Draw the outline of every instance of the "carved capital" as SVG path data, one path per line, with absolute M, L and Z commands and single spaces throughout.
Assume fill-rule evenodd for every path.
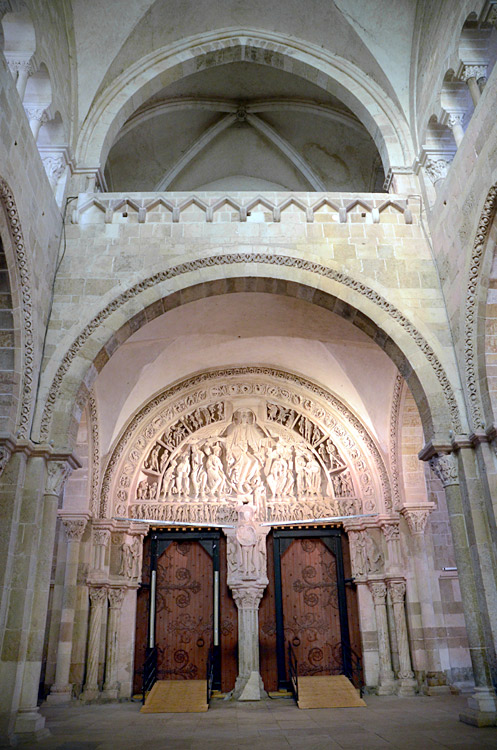
M 49 153 L 42 156 L 42 162 L 46 173 L 52 186 L 55 186 L 62 175 L 63 175 L 66 168 L 66 160 L 63 154 L 59 153 Z
M 449 114 L 448 123 L 451 128 L 462 126 L 464 121 L 465 116 L 465 112 L 453 112 Z
M 265 586 L 242 586 L 232 589 L 232 595 L 237 605 L 238 609 L 248 609 L 257 610 L 263 595 Z
M 24 107 L 27 117 L 29 121 L 37 121 L 43 124 L 49 121 L 48 114 L 45 106 L 33 105 L 25 104 Z
M 11 452 L 10 448 L 6 445 L 0 445 L 0 476 L 1 476 L 11 456 Z
M 106 587 L 90 587 L 89 594 L 92 607 L 97 607 L 102 606 L 106 603 L 107 595 L 108 591 Z
M 373 598 L 373 602 L 375 606 L 385 604 L 386 597 L 386 593 L 387 589 L 384 581 L 369 581 L 368 584 L 370 590 Z
M 441 180 L 445 179 L 447 175 L 451 162 L 445 159 L 427 159 L 425 165 L 425 169 L 428 176 L 434 185 Z
M 381 528 L 387 542 L 390 543 L 398 541 L 400 537 L 400 530 L 398 521 L 393 523 L 388 523 L 384 524 Z
M 93 541 L 94 545 L 99 546 L 107 546 L 109 542 L 110 538 L 110 530 L 104 529 L 93 529 Z
M 7 58 L 7 62 L 9 69 L 13 75 L 17 73 L 22 72 L 29 76 L 33 74 L 34 70 L 31 58 L 19 58 L 8 56 Z
M 64 460 L 47 461 L 47 473 L 45 489 L 45 494 L 60 496 L 66 482 L 72 470 L 72 468 L 69 462 Z
M 487 73 L 487 65 L 465 65 L 462 72 L 461 79 L 466 82 L 471 78 L 473 78 L 478 82 L 481 78 L 486 79 Z
M 406 590 L 406 585 L 405 581 L 389 581 L 388 586 L 390 597 L 392 604 L 403 604 L 405 596 Z
M 87 523 L 86 519 L 80 519 L 62 519 L 62 524 L 66 533 L 66 537 L 68 542 L 80 542 L 83 536 L 85 528 Z
M 409 530 L 412 535 L 423 534 L 432 508 L 426 509 L 420 508 L 412 509 L 404 508 L 402 512 L 408 524 Z
M 446 487 L 459 484 L 458 467 L 458 462 L 457 457 L 453 452 L 448 454 L 438 454 L 432 457 L 429 462 L 432 469 L 444 487 Z
M 108 591 L 108 595 L 109 605 L 110 609 L 120 609 L 124 600 L 125 590 L 124 588 L 110 588 Z

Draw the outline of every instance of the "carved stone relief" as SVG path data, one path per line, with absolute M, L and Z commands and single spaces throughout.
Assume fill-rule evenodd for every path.
M 380 491 L 386 511 L 392 508 L 390 487 L 385 467 L 377 448 L 364 427 L 340 401 L 318 387 L 294 376 L 267 368 L 238 368 L 202 374 L 183 384 L 178 398 L 169 390 L 146 405 L 120 439 L 110 459 L 103 478 L 101 515 L 108 515 L 111 496 L 116 516 L 161 521 L 223 523 L 236 521 L 236 505 L 243 501 L 258 508 L 258 518 L 270 521 L 297 520 L 335 515 L 350 515 L 377 510 Z M 274 376 L 286 382 L 264 382 L 264 376 Z

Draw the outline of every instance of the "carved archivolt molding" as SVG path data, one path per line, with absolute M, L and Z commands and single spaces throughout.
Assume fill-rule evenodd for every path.
M 489 191 L 480 218 L 472 251 L 469 270 L 468 285 L 466 295 L 465 326 L 464 344 L 465 352 L 465 365 L 466 385 L 468 396 L 473 430 L 485 429 L 478 384 L 478 361 L 477 308 L 480 279 L 481 267 L 487 240 L 490 229 L 497 210 L 497 185 L 493 185 Z
M 90 510 L 93 516 L 97 516 L 98 512 L 99 498 L 98 493 L 100 481 L 100 449 L 99 432 L 97 404 L 94 392 L 92 391 L 89 396 L 88 400 L 91 443 L 92 454 L 91 471 L 90 506 Z
M 394 504 L 395 509 L 401 508 L 402 500 L 399 482 L 400 470 L 398 458 L 399 454 L 398 448 L 399 432 L 399 420 L 404 380 L 400 374 L 397 374 L 395 379 L 390 419 L 390 463 Z
M 235 521 L 235 507 L 242 499 L 262 508 L 260 515 L 268 520 L 290 520 L 338 514 L 346 515 L 377 510 L 380 504 L 388 511 L 392 509 L 391 491 L 385 465 L 375 443 L 358 418 L 337 398 L 318 386 L 297 376 L 270 368 L 246 367 L 206 372 L 174 386 L 155 397 L 136 415 L 120 437 L 107 465 L 102 483 L 100 516 L 105 517 L 112 512 L 119 516 L 189 522 Z
M 342 272 L 305 259 L 282 255 L 265 253 L 230 253 L 225 255 L 206 257 L 173 266 L 157 273 L 132 286 L 113 300 L 88 323 L 72 344 L 62 359 L 49 390 L 41 422 L 40 430 L 42 439 L 48 439 L 54 407 L 64 378 L 76 356 L 89 338 L 110 315 L 142 292 L 172 278 L 203 269 L 218 266 L 242 264 L 263 264 L 294 268 L 320 276 L 337 282 L 365 297 L 396 321 L 422 352 L 428 361 L 436 376 L 444 396 L 455 432 L 462 433 L 462 428 L 458 407 L 454 392 L 442 364 L 430 345 L 409 319 L 394 305 L 377 292 L 367 286 L 360 280 L 354 279 Z
M 29 436 L 33 399 L 34 344 L 32 308 L 32 295 L 30 266 L 22 232 L 20 219 L 13 194 L 5 180 L 0 177 L 0 200 L 4 209 L 11 236 L 16 265 L 21 301 L 23 327 L 22 370 L 22 389 L 20 399 L 20 411 L 17 436 L 23 439 Z

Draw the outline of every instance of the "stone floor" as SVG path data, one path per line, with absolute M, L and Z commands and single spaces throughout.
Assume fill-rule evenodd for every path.
M 298 710 L 292 699 L 270 699 L 256 703 L 234 703 L 220 699 L 212 701 L 209 712 L 200 714 L 139 714 L 139 703 L 41 708 L 52 736 L 32 746 L 39 750 L 224 750 L 242 748 L 261 750 L 297 749 L 314 750 L 398 748 L 402 750 L 429 750 L 433 748 L 476 749 L 480 750 L 497 749 L 497 729 L 477 729 L 458 722 L 458 713 L 466 703 L 466 698 L 457 696 L 405 698 L 366 696 L 367 708 Z

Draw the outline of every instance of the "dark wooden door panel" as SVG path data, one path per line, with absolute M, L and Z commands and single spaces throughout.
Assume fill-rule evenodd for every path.
M 278 680 L 276 646 L 277 641 L 276 630 L 274 570 L 274 550 L 273 535 L 268 535 L 267 540 L 267 574 L 269 582 L 261 601 L 259 612 L 259 637 L 260 659 L 260 672 L 266 691 L 276 691 L 278 687 Z
M 198 541 L 173 541 L 159 557 L 157 563 L 156 634 L 156 641 L 158 648 L 158 671 L 160 679 L 204 679 L 206 674 L 206 664 L 213 631 L 213 578 L 212 559 Z
M 329 674 L 338 673 L 341 669 L 340 647 L 341 639 L 340 618 L 337 579 L 337 564 L 335 556 L 320 539 L 304 539 L 295 539 L 283 554 L 281 564 L 283 615 L 285 641 L 292 643 L 298 662 L 298 670 L 300 675 Z
M 237 650 L 238 638 L 238 621 L 237 608 L 227 584 L 226 537 L 221 537 L 220 542 L 220 629 L 221 665 L 221 692 L 228 692 L 234 688 L 238 670 L 238 654 Z

